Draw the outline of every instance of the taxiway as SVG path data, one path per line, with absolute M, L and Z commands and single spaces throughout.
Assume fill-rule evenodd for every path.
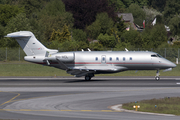
M 112 106 L 129 102 L 140 101 L 140 100 L 156 98 L 171 97 L 175 97 L 180 96 L 180 77 L 161 77 L 161 81 L 155 81 L 153 77 L 95 77 L 90 81 L 86 81 L 82 78 L 65 77 L 51 78 L 33 78 L 35 77 L 27 78 L 12 78 L 0 77 L 0 119 L 7 119 L 46 120 L 52 119 L 54 120 L 58 119 L 71 120 L 106 120 L 117 120 L 121 119 L 126 120 L 146 120 L 159 119 L 168 120 L 170 119 L 175 120 L 179 120 L 180 118 L 179 116 L 172 116 L 149 114 L 144 114 L 134 113 L 122 111 L 116 111 L 110 108 Z

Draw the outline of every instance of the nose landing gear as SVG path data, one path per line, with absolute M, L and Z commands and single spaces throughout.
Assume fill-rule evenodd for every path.
M 155 78 L 156 81 L 159 81 L 160 79 L 159 74 L 160 76 L 159 70 L 157 70 Z

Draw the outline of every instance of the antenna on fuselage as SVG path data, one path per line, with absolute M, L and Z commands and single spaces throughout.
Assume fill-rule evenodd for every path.
M 88 51 L 92 51 L 88 48 L 87 49 Z
M 128 51 L 127 47 L 126 49 L 125 47 L 125 51 Z

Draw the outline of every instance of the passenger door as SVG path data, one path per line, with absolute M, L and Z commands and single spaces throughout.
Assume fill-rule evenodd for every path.
M 104 64 L 106 63 L 106 57 L 107 56 L 103 55 L 101 57 L 101 63 Z

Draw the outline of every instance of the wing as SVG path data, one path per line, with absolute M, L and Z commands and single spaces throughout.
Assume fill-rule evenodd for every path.
M 81 67 L 74 67 L 70 69 L 67 70 L 67 73 L 73 75 L 75 75 L 77 77 L 86 76 L 84 75 L 90 74 L 105 73 L 110 73 L 124 71 L 128 69 L 126 67 L 116 66 L 83 66 Z
M 118 66 L 84 66 L 72 67 L 68 67 L 62 62 L 57 58 L 55 59 L 57 60 L 59 64 L 59 68 L 67 71 L 68 74 L 75 75 L 77 77 L 79 77 L 84 76 L 88 74 L 103 73 L 110 73 L 124 71 L 128 69 L 126 67 Z

